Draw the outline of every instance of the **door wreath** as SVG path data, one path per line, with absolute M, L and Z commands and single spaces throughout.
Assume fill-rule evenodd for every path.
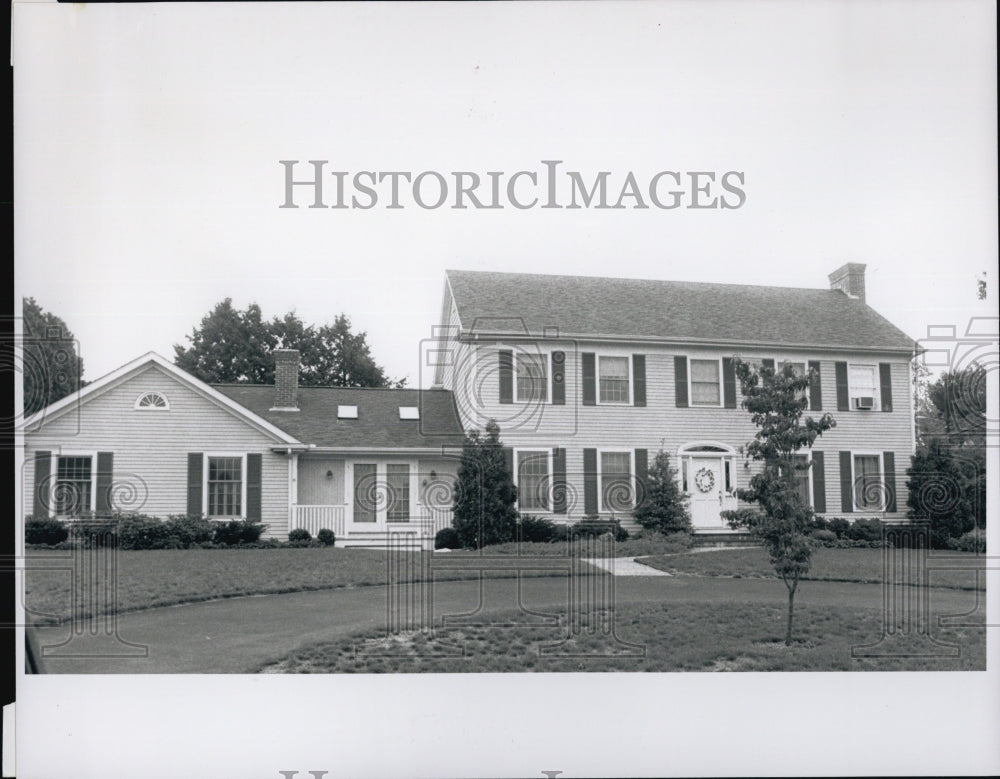
M 715 485 L 715 476 L 714 472 L 706 467 L 702 467 L 695 475 L 695 483 L 701 493 L 706 493 L 713 489 Z

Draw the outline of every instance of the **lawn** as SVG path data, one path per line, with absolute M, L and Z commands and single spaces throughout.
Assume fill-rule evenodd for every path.
M 705 551 L 691 554 L 657 555 L 641 558 L 642 563 L 676 575 L 691 575 L 742 578 L 777 578 L 766 551 L 759 547 L 750 547 Z M 804 580 L 883 583 L 883 550 L 868 548 L 817 548 L 813 550 L 810 570 Z M 928 560 L 928 579 L 930 586 L 964 589 L 985 589 L 985 575 L 974 571 L 946 570 L 934 570 L 934 558 L 944 554 L 951 560 L 960 560 L 964 565 L 977 566 L 981 572 L 985 570 L 985 556 L 968 553 L 931 551 Z
M 795 640 L 790 648 L 783 645 L 784 605 L 682 604 L 627 604 L 616 607 L 614 636 L 598 630 L 569 639 L 565 626 L 519 626 L 443 627 L 433 635 L 421 632 L 390 637 L 371 632 L 307 647 L 282 660 L 258 669 L 265 673 L 499 672 L 720 671 L 946 671 L 985 670 L 985 628 L 952 628 L 935 637 L 961 647 L 958 658 L 918 657 L 927 645 L 913 645 L 908 657 L 852 658 L 852 647 L 877 643 L 881 628 L 880 610 L 845 607 L 797 607 Z M 518 616 L 513 612 L 496 616 L 497 624 Z
M 372 549 L 330 548 L 310 548 L 117 551 L 117 573 L 114 590 L 119 612 L 124 612 L 218 598 L 385 584 L 387 576 L 387 551 Z M 73 615 L 71 581 L 73 552 L 29 549 L 26 562 L 24 605 L 36 622 L 43 624 L 68 619 Z M 84 580 L 83 571 L 77 576 L 78 616 L 85 617 L 106 610 L 90 600 L 93 589 Z M 419 581 L 421 565 L 431 553 L 405 553 L 406 578 Z M 433 577 L 438 580 L 478 577 L 479 571 L 437 570 Z M 490 576 L 516 576 L 517 572 L 489 571 Z M 546 575 L 545 571 L 536 570 L 527 575 Z M 108 578 L 100 577 L 102 587 Z

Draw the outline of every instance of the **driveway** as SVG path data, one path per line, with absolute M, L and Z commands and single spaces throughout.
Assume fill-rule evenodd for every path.
M 181 605 L 124 614 L 118 618 L 117 633 L 106 620 L 89 620 L 81 624 L 33 629 L 32 640 L 36 655 L 41 655 L 40 670 L 47 673 L 249 673 L 269 662 L 277 661 L 301 646 L 366 631 L 385 631 L 390 595 L 411 614 L 420 614 L 420 588 L 413 586 L 393 593 L 381 586 L 244 597 Z M 526 623 L 566 614 L 570 583 L 566 576 L 434 582 L 427 612 L 434 615 L 434 624 L 475 621 L 488 612 L 521 608 Z M 785 603 L 786 589 L 779 580 L 667 576 L 613 578 L 613 603 Z M 829 605 L 880 608 L 883 589 L 878 585 L 805 581 L 796 593 L 796 605 Z M 969 612 L 975 604 L 975 592 L 938 588 L 929 590 L 932 615 Z M 594 581 L 606 584 L 609 579 L 595 576 Z

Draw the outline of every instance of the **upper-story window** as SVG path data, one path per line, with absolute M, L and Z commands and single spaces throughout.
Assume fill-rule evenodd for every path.
M 793 360 L 782 360 L 777 363 L 780 370 L 784 370 L 785 365 L 790 365 L 796 377 L 802 377 L 807 375 L 808 371 L 808 366 L 806 362 Z M 807 404 L 806 409 L 809 410 L 809 388 L 807 387 L 801 391 L 800 396 L 806 400 Z
M 601 403 L 617 403 L 628 404 L 630 400 L 629 358 L 624 356 L 600 356 L 598 361 L 599 373 L 599 398 Z
M 852 408 L 877 410 L 879 406 L 879 382 L 878 367 L 873 364 L 851 364 L 848 371 L 850 404 Z
M 516 396 L 518 401 L 535 401 L 546 402 L 548 394 L 547 355 L 517 353 L 516 358 Z
M 716 359 L 697 359 L 691 358 L 690 364 L 691 404 L 703 406 L 721 406 L 721 376 L 720 361 Z
M 161 392 L 146 392 L 138 398 L 133 407 L 138 410 L 161 411 L 169 410 L 170 407 L 167 399 Z

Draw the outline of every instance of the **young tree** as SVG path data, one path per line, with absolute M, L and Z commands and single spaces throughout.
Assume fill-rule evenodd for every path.
M 469 431 L 464 442 L 459 468 L 453 508 L 453 525 L 463 547 L 480 548 L 487 545 L 511 541 L 515 538 L 517 518 L 515 507 L 517 492 L 499 437 L 500 429 L 493 419 L 486 424 L 484 436 L 476 430 Z
M 808 404 L 807 393 L 813 373 L 797 377 L 791 364 L 778 371 L 766 365 L 758 369 L 736 357 L 735 366 L 743 397 L 742 406 L 749 412 L 757 430 L 754 440 L 745 445 L 744 451 L 750 458 L 763 464 L 762 470 L 751 478 L 749 488 L 737 490 L 737 496 L 744 501 L 757 504 L 758 508 L 722 512 L 732 527 L 745 527 L 764 544 L 770 554 L 770 561 L 786 586 L 788 594 L 788 612 L 785 644 L 791 645 L 794 598 L 799 580 L 809 570 L 811 553 L 806 534 L 813 515 L 812 509 L 799 493 L 796 482 L 797 471 L 811 467 L 811 461 L 797 460 L 796 456 L 811 448 L 816 438 L 836 424 L 830 413 L 824 413 L 818 420 L 802 416 Z
M 42 309 L 32 297 L 23 298 L 23 345 L 22 364 L 24 416 L 27 417 L 74 392 L 87 383 L 82 381 L 83 361 L 77 354 L 74 336 L 64 321 L 59 317 Z
M 208 383 L 236 383 L 269 384 L 274 381 L 273 349 L 292 348 L 300 351 L 300 385 L 306 386 L 379 387 L 403 387 L 406 379 L 395 381 L 386 377 L 383 369 L 374 361 L 364 332 L 352 333 L 349 319 L 343 313 L 331 324 L 317 328 L 303 323 L 293 311 L 269 321 L 262 320 L 260 307 L 252 302 L 245 311 L 235 310 L 229 297 L 215 307 L 188 336 L 191 347 L 175 346 L 175 364 Z
M 644 528 L 666 534 L 691 532 L 691 519 L 687 504 L 689 499 L 683 493 L 677 480 L 677 472 L 670 464 L 669 455 L 661 449 L 657 454 L 649 470 L 645 485 L 640 485 L 640 489 L 644 492 L 642 501 L 634 513 L 635 520 Z

